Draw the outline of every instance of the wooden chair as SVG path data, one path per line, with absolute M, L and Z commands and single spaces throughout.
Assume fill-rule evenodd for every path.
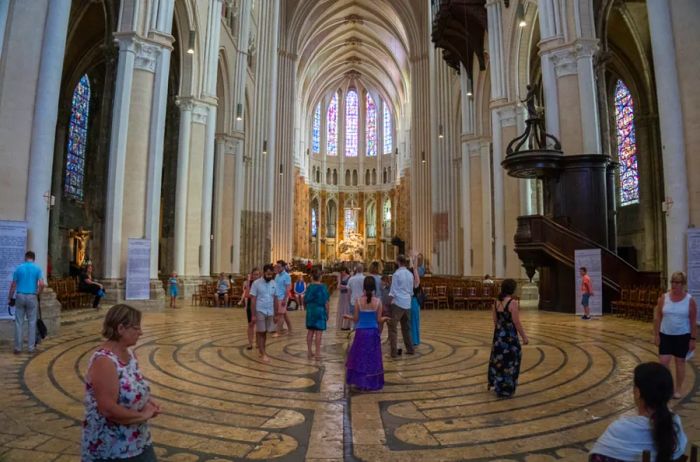
M 466 291 L 466 300 L 467 310 L 471 309 L 472 302 L 473 303 L 478 303 L 477 287 L 472 285 L 473 286 L 467 286 Z
M 449 310 L 449 300 L 448 293 L 446 285 L 436 285 L 435 288 L 435 294 L 434 298 L 437 305 L 437 309 L 440 309 L 441 304 L 444 304 L 445 308 Z
M 199 286 L 196 286 L 194 291 L 192 294 L 191 304 L 194 306 L 199 306 L 202 302 L 202 285 L 197 285 Z
M 433 292 L 433 287 L 431 286 L 424 286 L 423 290 L 425 297 L 423 305 L 424 310 L 425 309 L 429 309 L 429 306 L 433 308 L 434 309 L 436 305 L 435 295 Z
M 460 286 L 455 286 L 452 290 L 452 305 L 454 309 L 467 309 L 467 298 L 465 294 L 464 288 Z

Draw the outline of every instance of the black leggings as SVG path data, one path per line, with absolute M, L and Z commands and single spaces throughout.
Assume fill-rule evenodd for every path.
M 88 293 L 95 295 L 93 303 L 93 308 L 98 308 L 101 298 L 100 291 L 102 290 L 99 286 L 92 284 L 88 284 L 81 287 L 81 292 Z

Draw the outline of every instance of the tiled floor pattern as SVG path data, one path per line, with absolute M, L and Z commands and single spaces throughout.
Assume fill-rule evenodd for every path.
M 488 313 L 430 311 L 422 312 L 422 341 L 417 356 L 385 361 L 387 387 L 380 393 L 348 393 L 343 384 L 343 360 L 348 340 L 346 334 L 330 330 L 324 339 L 322 362 L 307 360 L 304 330 L 270 341 L 271 365 L 260 363 L 253 352 L 246 350 L 245 315 L 242 309 L 183 308 L 144 314 L 144 334 L 136 349 L 142 368 L 165 412 L 151 423 L 160 461 L 173 462 L 240 460 L 302 461 L 307 460 L 428 461 L 584 461 L 589 445 L 619 413 L 632 407 L 631 372 L 638 362 L 656 359 L 648 324 L 611 318 L 585 322 L 570 316 L 533 312 L 524 313 L 524 323 L 532 343 L 525 348 L 520 384 L 514 399 L 500 400 L 486 390 L 486 370 L 493 327 Z M 90 313 L 71 316 L 60 337 L 49 339 L 33 357 L 0 353 L 0 461 L 78 461 L 79 423 L 83 415 L 83 376 L 90 353 L 99 343 L 100 320 Z M 697 383 L 698 359 L 689 366 L 684 398 L 674 404 L 692 441 L 700 441 L 700 396 Z M 303 327 L 303 313 L 292 313 L 295 328 Z

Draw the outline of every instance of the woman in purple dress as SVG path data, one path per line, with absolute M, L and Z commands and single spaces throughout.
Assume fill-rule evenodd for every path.
M 346 365 L 346 380 L 347 384 L 356 386 L 359 390 L 368 391 L 382 390 L 384 383 L 384 376 L 381 347 L 381 343 L 378 326 L 385 319 L 382 315 L 382 303 L 374 294 L 376 288 L 374 276 L 367 276 L 364 280 L 363 287 L 366 296 L 360 297 L 356 302 L 353 316 L 345 315 L 346 319 L 353 320 L 355 324 L 355 333 L 353 342 L 348 354 Z

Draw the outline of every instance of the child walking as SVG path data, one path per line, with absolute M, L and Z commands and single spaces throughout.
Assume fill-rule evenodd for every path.
M 384 383 L 384 376 L 380 337 L 379 332 L 379 323 L 389 319 L 382 316 L 382 303 L 374 294 L 376 289 L 375 278 L 371 276 L 366 276 L 363 282 L 364 295 L 357 299 L 354 309 L 354 315 L 345 315 L 345 318 L 353 320 L 355 324 L 355 336 L 347 358 L 346 367 L 346 380 L 347 384 L 356 386 L 359 390 L 368 391 L 382 390 Z
M 307 349 L 307 354 L 309 359 L 321 360 L 321 356 L 320 351 L 322 335 L 326 329 L 329 315 L 329 292 L 325 284 L 321 283 L 321 270 L 315 269 L 312 274 L 312 282 L 306 289 L 306 295 L 305 299 L 306 307 Z M 312 347 L 315 343 L 315 356 L 312 352 Z
M 168 280 L 169 291 L 170 297 L 170 308 L 176 308 L 176 301 L 178 294 L 178 286 L 177 273 L 173 272 Z

